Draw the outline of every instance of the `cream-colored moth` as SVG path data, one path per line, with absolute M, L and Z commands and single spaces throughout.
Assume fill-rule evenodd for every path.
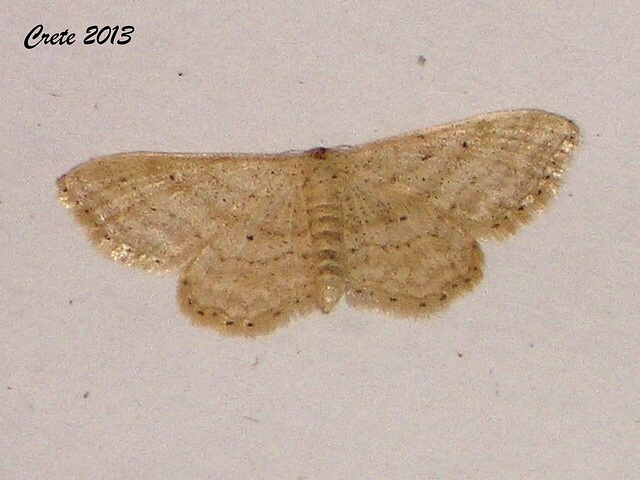
M 524 110 L 493 113 L 355 147 L 268 154 L 217 154 L 123 153 L 94 159 L 75 168 L 58 180 L 60 198 L 87 229 L 93 245 L 116 261 L 158 272 L 178 271 L 180 277 L 178 293 L 181 308 L 197 322 L 230 334 L 253 335 L 265 333 L 317 307 L 328 313 L 344 294 L 351 305 L 376 309 L 404 316 L 421 316 L 436 311 L 478 283 L 482 275 L 483 256 L 477 239 L 505 238 L 543 208 L 553 194 L 578 140 L 578 129 L 570 120 L 542 111 Z

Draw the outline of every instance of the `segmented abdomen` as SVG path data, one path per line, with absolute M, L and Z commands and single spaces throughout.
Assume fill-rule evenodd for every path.
M 343 218 L 340 191 L 335 170 L 324 149 L 316 149 L 308 169 L 305 184 L 305 197 L 311 235 L 311 246 L 313 254 L 313 264 L 316 276 L 316 287 L 315 292 L 316 300 L 321 308 L 326 312 L 330 311 L 343 294 L 345 285 L 345 261 L 343 231 Z

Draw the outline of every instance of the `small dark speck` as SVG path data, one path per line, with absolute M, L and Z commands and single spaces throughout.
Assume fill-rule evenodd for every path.
M 457 353 L 458 358 L 464 358 L 464 355 L 460 352 Z
M 251 241 L 254 240 L 254 235 L 251 234 L 246 236 L 247 240 Z
M 178 72 L 178 76 L 181 77 L 183 76 L 183 72 Z
M 49 92 L 49 95 L 53 97 L 61 97 L 61 95 L 57 93 L 51 92 Z
M 68 305 L 72 305 L 73 303 L 73 299 L 71 299 L 68 301 Z
M 408 217 L 406 216 L 402 216 L 399 218 L 400 220 L 401 221 L 407 220 Z
M 468 143 L 465 141 L 462 142 L 462 147 L 466 149 L 467 147 L 468 149 Z
M 175 181 L 175 176 L 172 174 L 170 174 L 169 177 L 171 181 Z
M 85 399 L 88 398 L 89 394 L 89 391 L 85 391 L 83 395 L 84 400 Z
M 203 316 L 204 316 L 204 311 L 202 310 L 198 310 L 197 313 L 198 315 Z
M 424 66 L 426 62 L 426 58 L 422 55 L 419 55 L 417 61 L 417 62 L 420 66 Z
M 327 153 L 327 149 L 323 147 L 317 147 L 308 151 L 308 152 L 314 159 L 321 160 L 325 159 Z

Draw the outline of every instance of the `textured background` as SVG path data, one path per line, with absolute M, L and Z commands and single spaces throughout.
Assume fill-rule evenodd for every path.
M 634 478 L 640 453 L 640 306 L 637 267 L 640 262 L 640 222 L 638 2 L 532 2 L 392 2 L 372 8 L 370 1 L 332 2 L 278 2 L 109 2 L 49 2 L 11 2 L 0 19 L 2 129 L 0 135 L 0 339 L 0 478 L 288 478 L 512 478 L 545 479 Z M 111 263 L 98 254 L 56 198 L 55 178 L 89 157 L 130 150 L 270 152 L 364 142 L 488 111 L 522 107 L 541 108 L 573 118 L 582 129 L 583 142 L 561 192 L 547 211 L 505 243 L 484 243 L 487 267 L 484 283 L 445 312 L 426 320 L 400 320 L 339 306 L 332 315 L 312 314 L 269 336 L 250 341 L 223 337 L 192 325 L 177 309 L 174 276 L 159 277 Z M 133 41 L 127 46 L 81 44 L 86 26 L 135 25 Z M 74 45 L 23 48 L 24 35 L 40 22 L 49 33 L 69 29 L 79 37 Z

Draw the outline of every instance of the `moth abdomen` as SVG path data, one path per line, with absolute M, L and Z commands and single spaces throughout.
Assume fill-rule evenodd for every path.
M 332 206 L 334 213 L 328 214 L 329 205 L 325 204 L 316 208 L 312 207 L 308 208 L 311 244 L 311 249 L 313 253 L 313 269 L 316 276 L 315 282 L 316 286 L 315 291 L 316 301 L 323 311 L 328 312 L 333 308 L 344 292 L 345 263 L 342 214 L 341 216 L 339 203 Z

